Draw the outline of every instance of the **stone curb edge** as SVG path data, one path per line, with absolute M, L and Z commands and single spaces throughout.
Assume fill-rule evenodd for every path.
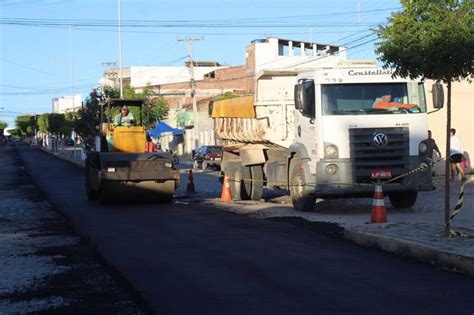
M 44 152 L 52 155 L 62 160 L 70 163 L 79 168 L 84 169 L 85 169 L 85 165 L 81 163 L 69 158 L 56 153 L 54 153 L 48 150 L 43 147 L 39 147 L 39 145 L 37 148 Z
M 449 268 L 453 268 L 464 272 L 474 277 L 474 257 L 470 257 L 461 255 L 438 250 L 431 247 L 410 241 L 396 238 L 378 235 L 366 232 L 344 229 L 344 238 L 362 246 L 379 248 L 385 251 L 408 256 L 420 261 L 436 264 Z

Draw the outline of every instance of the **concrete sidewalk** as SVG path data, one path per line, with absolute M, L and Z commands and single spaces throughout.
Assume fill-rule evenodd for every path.
M 196 193 L 191 197 L 185 193 L 187 180 L 186 167 L 191 167 L 186 163 L 182 163 L 181 186 L 176 192 L 176 197 L 198 199 L 203 202 L 215 205 L 223 210 L 265 219 L 276 217 L 298 217 L 309 221 L 335 223 L 344 228 L 344 237 L 360 245 L 374 247 L 399 254 L 410 256 L 425 262 L 439 264 L 444 267 L 462 271 L 474 276 L 474 179 L 472 175 L 465 185 L 464 202 L 461 212 L 453 221 L 452 228 L 467 234 L 469 238 L 450 238 L 444 237 L 444 177 L 434 177 L 435 191 L 419 193 L 415 206 L 410 209 L 394 209 L 386 197 L 385 202 L 388 215 L 388 223 L 382 224 L 369 224 L 372 203 L 372 199 L 354 199 L 318 200 L 314 212 L 304 213 L 295 211 L 292 206 L 290 197 L 285 193 L 272 190 L 265 190 L 264 197 L 266 202 L 260 201 L 241 201 L 230 203 L 224 203 L 219 200 L 221 185 L 219 181 L 219 172 L 211 171 L 194 171 L 194 181 L 196 188 Z M 460 182 L 454 181 L 451 186 L 451 204 L 453 209 L 459 194 Z M 83 161 L 77 161 L 63 155 L 55 154 L 60 158 L 70 161 L 79 167 L 83 167 Z

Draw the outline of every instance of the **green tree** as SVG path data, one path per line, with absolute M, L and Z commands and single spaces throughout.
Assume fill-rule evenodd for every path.
M 68 114 L 54 113 L 46 113 L 38 116 L 38 127 L 40 132 L 51 135 L 60 136 L 68 136 L 72 133 L 73 127 L 73 121 L 67 117 L 72 117 Z
M 22 134 L 20 129 L 16 128 L 9 131 L 9 132 L 11 136 L 14 140 L 21 140 L 22 138 Z
M 395 68 L 394 76 L 414 78 L 421 77 L 445 83 L 447 87 L 447 96 L 446 157 L 449 157 L 450 149 L 450 138 L 449 131 L 451 127 L 451 82 L 470 77 L 473 73 L 474 29 L 474 0 L 402 0 L 403 11 L 392 14 L 386 26 L 381 26 L 376 30 L 380 40 L 376 50 L 380 55 L 379 59 L 384 63 L 384 68 Z M 446 184 L 445 213 L 446 233 L 450 232 L 449 221 L 450 194 L 449 177 L 450 167 L 448 158 L 446 160 Z
M 236 98 L 240 96 L 232 92 L 228 91 L 220 95 L 215 96 L 214 99 L 216 101 L 218 101 L 227 99 Z
M 78 112 L 73 120 L 73 127 L 76 132 L 86 141 L 93 142 L 95 135 L 97 131 L 96 126 L 100 125 L 99 124 L 100 116 L 100 108 L 99 103 L 109 97 L 115 98 L 119 97 L 119 93 L 118 89 L 106 86 L 102 88 L 93 89 L 85 100 L 82 108 Z
M 49 134 L 49 113 L 46 113 L 41 115 L 37 117 L 38 125 L 38 129 L 41 133 L 48 134 Z
M 15 128 L 19 130 L 23 137 L 30 137 L 34 135 L 34 132 L 36 128 L 37 128 L 35 115 L 21 115 L 16 117 L 15 122 Z
M 51 134 L 59 136 L 63 136 L 66 135 L 72 131 L 72 128 L 69 128 L 66 121 L 65 116 L 64 114 L 56 113 L 51 113 L 53 114 L 49 114 L 48 118 L 49 122 L 48 131 Z
M 6 122 L 2 121 L 0 121 L 0 136 L 3 136 L 4 134 L 4 128 L 5 130 L 8 126 L 8 124 Z
M 146 87 L 145 86 L 139 94 L 131 87 L 124 87 L 124 99 L 139 99 L 143 100 L 142 116 L 144 119 L 144 126 L 148 129 L 155 125 L 159 122 L 167 118 L 169 111 L 169 106 L 166 100 L 161 96 L 157 96 L 154 92 L 152 86 L 148 84 Z M 132 111 L 136 117 L 140 113 Z

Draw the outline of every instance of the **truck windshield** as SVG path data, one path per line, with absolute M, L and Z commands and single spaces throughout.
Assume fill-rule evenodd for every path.
M 375 83 L 353 84 L 333 84 L 321 85 L 321 89 L 323 112 L 324 115 L 350 115 L 383 114 L 394 114 L 421 113 L 426 112 L 426 104 L 423 83 L 411 82 L 409 83 Z

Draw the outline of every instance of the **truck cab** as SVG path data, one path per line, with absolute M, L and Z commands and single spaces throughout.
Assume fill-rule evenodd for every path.
M 338 67 L 302 73 L 298 75 L 295 87 L 295 139 L 289 150 L 291 156 L 297 156 L 305 171 L 300 174 L 290 174 L 289 182 L 303 180 L 305 185 L 290 186 L 293 202 L 298 207 L 313 203 L 316 197 L 332 198 L 349 197 L 367 197 L 373 194 L 373 181 L 388 181 L 383 187 L 394 207 L 410 207 L 415 203 L 418 191 L 432 190 L 432 183 L 430 165 L 426 155 L 427 115 L 427 106 L 423 81 L 392 78 L 392 71 L 370 66 L 368 67 Z M 421 164 L 424 170 L 407 175 L 409 171 L 419 168 Z M 301 198 L 307 198 L 307 202 L 299 202 Z

